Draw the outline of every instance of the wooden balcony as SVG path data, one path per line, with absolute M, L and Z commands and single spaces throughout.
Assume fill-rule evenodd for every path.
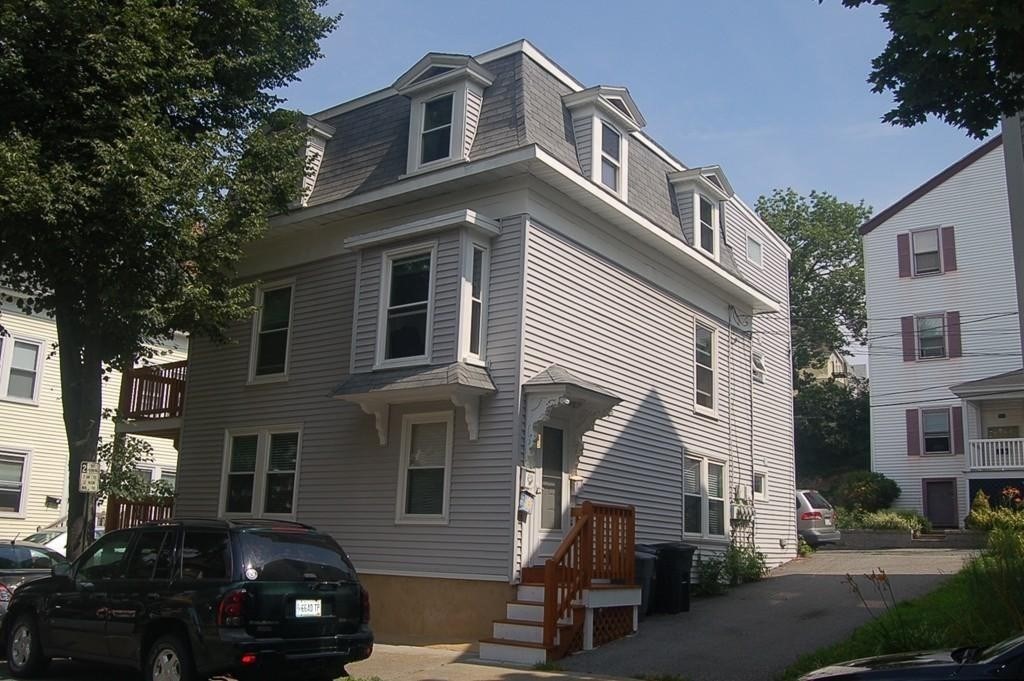
M 968 466 L 971 471 L 1007 470 L 1024 469 L 1024 439 L 1018 438 L 1014 439 L 974 439 L 968 441 Z
M 122 377 L 119 405 L 120 419 L 117 428 L 118 432 L 143 434 L 177 439 L 183 410 L 188 365 L 187 360 L 170 363 L 135 367 L 125 372 Z

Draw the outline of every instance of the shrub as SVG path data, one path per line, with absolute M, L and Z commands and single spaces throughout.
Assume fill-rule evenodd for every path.
M 747 582 L 758 581 L 764 577 L 768 571 L 765 555 L 752 547 L 731 543 L 723 556 L 725 578 L 732 587 Z
M 980 489 L 972 502 L 971 510 L 966 520 L 967 528 L 988 531 L 998 528 L 1019 532 L 1024 532 L 1024 511 L 1020 510 L 1020 505 L 1015 503 L 1015 498 L 1004 493 L 1004 503 L 995 507 L 991 505 L 989 497 Z
M 810 555 L 815 552 L 815 548 L 810 545 L 801 535 L 798 539 L 798 543 L 797 552 L 800 557 L 805 557 Z
M 875 511 L 888 508 L 900 494 L 900 489 L 894 481 L 881 474 L 868 471 L 853 471 L 842 475 L 833 484 L 826 495 L 833 504 L 854 510 Z
M 693 590 L 695 594 L 709 596 L 722 594 L 726 591 L 727 581 L 725 562 L 721 557 L 715 556 L 705 557 L 701 555 L 697 560 L 697 573 L 698 581 Z
M 871 512 L 859 510 L 851 510 L 840 508 L 835 508 L 836 514 L 835 518 L 837 527 L 841 529 L 905 530 L 917 533 L 930 531 L 932 527 L 930 521 L 914 511 L 889 509 Z

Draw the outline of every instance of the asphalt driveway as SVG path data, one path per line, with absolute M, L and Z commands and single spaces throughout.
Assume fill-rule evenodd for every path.
M 690 612 L 673 615 L 651 615 L 641 622 L 638 635 L 559 661 L 559 666 L 566 670 L 630 677 L 645 675 L 681 676 L 689 681 L 760 681 L 773 678 L 801 655 L 841 640 L 871 617 L 843 579 L 847 573 L 859 576 L 881 567 L 888 573 L 897 601 L 925 594 L 961 568 L 971 551 L 946 549 L 898 549 L 870 551 L 824 550 L 777 568 L 766 580 L 732 589 L 724 596 L 694 600 Z M 866 598 L 876 593 L 862 576 L 857 579 Z

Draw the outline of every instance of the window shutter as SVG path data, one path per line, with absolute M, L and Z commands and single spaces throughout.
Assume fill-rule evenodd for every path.
M 962 356 L 961 329 L 960 315 L 958 311 L 951 311 L 946 313 L 947 354 L 950 358 Z
M 951 425 L 953 445 L 953 450 L 954 454 L 964 454 L 963 412 L 962 407 L 956 406 L 951 408 Z
M 919 456 L 921 453 L 920 430 L 920 418 L 918 409 L 906 409 L 907 452 L 908 456 Z
M 914 321 L 914 316 L 905 316 L 901 318 L 901 328 L 903 357 L 903 361 L 907 362 L 916 360 L 916 351 Z
M 941 229 L 941 244 L 943 267 L 943 272 L 957 271 L 956 251 L 955 244 L 954 227 L 948 226 Z
M 897 235 L 899 278 L 911 277 L 910 235 L 907 233 Z

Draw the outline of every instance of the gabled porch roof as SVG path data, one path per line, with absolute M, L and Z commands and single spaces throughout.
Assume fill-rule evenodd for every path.
M 961 383 L 950 387 L 950 391 L 959 397 L 965 398 L 995 395 L 1005 396 L 1011 393 L 1024 392 L 1024 368 L 1011 371 L 985 378 Z

